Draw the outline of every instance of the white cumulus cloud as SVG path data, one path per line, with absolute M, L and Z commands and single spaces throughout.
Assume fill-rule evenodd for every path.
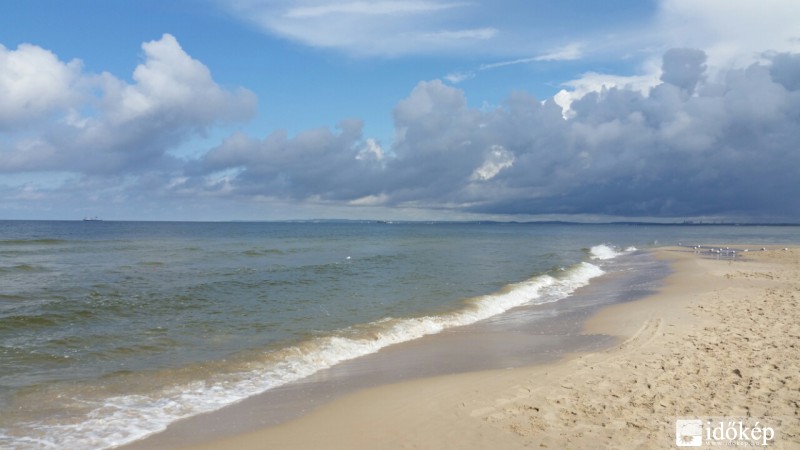
M 113 173 L 141 170 L 158 163 L 167 168 L 172 164 L 167 152 L 186 139 L 218 123 L 244 120 L 254 115 L 256 100 L 254 94 L 242 89 L 234 91 L 225 90 L 214 82 L 207 67 L 184 52 L 173 35 L 165 34 L 163 38 L 142 44 L 144 60 L 135 69 L 132 84 L 120 79 L 109 73 L 95 74 L 82 73 L 80 62 L 63 63 L 51 52 L 33 45 L 22 46 L 15 53 L 4 52 L 0 64 L 1 83 L 7 91 L 8 102 L 0 102 L 0 124 L 12 124 L 20 120 L 37 123 L 22 134 L 10 130 L 4 144 L 0 146 L 0 172 L 16 172 L 69 171 L 83 173 Z M 32 74 L 29 79 L 20 80 L 19 75 Z
M 15 50 L 9 50 L 0 44 L 0 130 L 9 128 L 45 118 L 51 114 L 68 109 L 81 98 L 79 87 L 82 64 L 77 60 L 62 62 L 50 51 L 31 44 L 22 44 Z

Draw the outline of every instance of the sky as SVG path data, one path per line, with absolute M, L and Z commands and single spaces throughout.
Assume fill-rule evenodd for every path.
M 615 0 L 597 1 L 513 0 L 103 0 L 9 0 L 0 4 L 0 219 L 211 220 L 372 219 L 395 220 L 607 220 L 800 222 L 800 3 L 795 0 Z

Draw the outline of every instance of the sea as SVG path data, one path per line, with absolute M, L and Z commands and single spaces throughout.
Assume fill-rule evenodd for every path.
M 638 295 L 654 290 L 669 270 L 646 250 L 663 245 L 700 246 L 707 257 L 741 259 L 747 246 L 800 243 L 800 226 L 711 226 L 627 224 L 380 222 L 337 221 L 273 222 L 127 222 L 93 221 L 0 221 L 0 449 L 107 449 L 133 442 L 164 430 L 177 421 L 220 409 L 402 343 L 482 323 L 535 330 L 553 321 L 540 317 L 545 305 L 577 305 L 577 293 L 617 276 L 617 291 L 625 288 L 624 275 L 647 281 Z M 709 252 L 712 245 L 739 248 L 739 254 Z M 610 296 L 608 300 L 589 302 L 593 308 L 631 298 Z M 550 316 L 570 309 L 548 309 Z

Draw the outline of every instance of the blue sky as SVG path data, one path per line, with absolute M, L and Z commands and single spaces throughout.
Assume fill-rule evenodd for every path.
M 0 219 L 76 219 L 84 216 L 145 220 L 263 220 L 323 217 L 413 219 L 552 219 L 599 220 L 622 218 L 669 220 L 704 218 L 759 221 L 800 220 L 800 203 L 774 200 L 800 197 L 793 168 L 800 168 L 798 119 L 800 63 L 800 7 L 796 1 L 526 1 L 390 0 L 82 1 L 5 1 L 0 16 Z

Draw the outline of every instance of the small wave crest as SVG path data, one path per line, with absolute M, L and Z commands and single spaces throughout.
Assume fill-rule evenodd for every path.
M 634 247 L 629 247 L 630 250 L 626 249 L 624 252 L 617 248 L 608 244 L 601 244 L 591 247 L 589 250 L 590 257 L 594 260 L 608 260 L 613 259 L 626 253 L 630 251 L 634 251 L 637 249 Z
M 43 239 L 0 239 L 0 246 L 11 246 L 34 245 L 56 245 L 65 244 L 70 241 L 59 239 L 41 238 Z
M 0 267 L 0 273 L 22 273 L 43 272 L 47 271 L 46 267 L 27 264 L 18 264 L 13 266 Z
M 346 328 L 330 335 L 318 337 L 265 354 L 262 360 L 250 362 L 248 370 L 219 374 L 208 380 L 170 386 L 150 395 L 128 395 L 106 398 L 79 423 L 57 424 L 37 427 L 37 443 L 54 447 L 83 447 L 108 448 L 131 442 L 164 430 L 170 423 L 183 418 L 218 409 L 246 398 L 306 377 L 345 361 L 376 352 L 388 346 L 417 339 L 450 328 L 472 324 L 520 306 L 553 302 L 569 297 L 574 291 L 605 272 L 599 267 L 586 261 L 561 271 L 556 275 L 544 274 L 510 285 L 495 293 L 469 299 L 461 309 L 446 314 L 406 318 L 385 318 L 375 322 Z M 0 445 L 5 440 L 0 432 Z

